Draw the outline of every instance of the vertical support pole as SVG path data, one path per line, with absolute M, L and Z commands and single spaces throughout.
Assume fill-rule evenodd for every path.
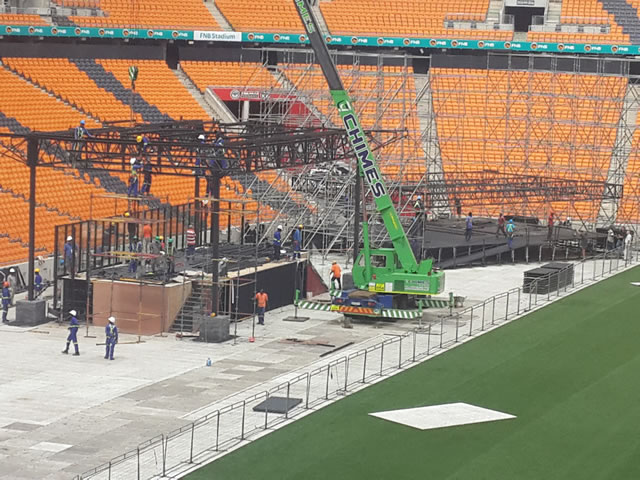
M 364 384 L 366 381 L 366 371 L 367 361 L 368 349 L 365 349 L 364 357 L 363 368 L 362 383 Z
M 195 422 L 193 422 L 191 426 L 191 432 L 190 451 L 190 458 L 189 463 L 193 463 L 193 450 L 194 438 Z
M 244 440 L 245 423 L 246 409 L 246 401 L 243 401 L 242 417 L 241 428 L 241 440 Z M 288 400 L 287 399 L 287 404 L 288 404 Z M 288 405 L 287 406 L 288 409 Z
M 227 243 L 231 244 L 231 239 L 232 217 L 232 205 L 230 201 L 228 202 L 227 223 Z M 243 228 L 244 224 L 244 219 L 242 219 L 241 229 Z
M 195 199 L 194 204 L 194 217 L 193 222 L 196 233 L 197 239 L 197 245 L 202 245 L 202 227 L 201 223 L 202 205 L 201 201 L 199 200 L 200 196 L 200 176 L 196 174 L 195 178 L 194 195 Z
M 270 392 L 266 391 L 265 413 L 265 417 L 264 430 L 267 430 L 268 426 L 268 413 L 269 397 L 269 393 Z M 307 409 L 308 407 L 308 392 L 307 394 Z
M 354 236 L 353 259 L 355 265 L 357 257 L 359 253 L 360 231 L 360 219 L 361 215 L 360 211 L 361 199 L 361 189 L 362 179 L 359 172 L 359 168 L 356 174 L 354 198 L 355 202 L 354 219 Z
M 28 262 L 28 301 L 34 300 L 35 241 L 36 215 L 35 211 L 36 203 L 36 169 L 38 161 L 38 157 L 39 147 L 37 139 L 29 137 L 28 141 L 27 152 L 27 158 L 30 171 L 30 185 L 29 208 L 29 240 L 28 253 L 29 257 Z
M 212 255 L 212 313 L 218 313 L 219 291 L 219 229 L 220 205 L 219 201 L 220 195 L 220 177 L 216 176 L 212 176 L 212 198 L 211 233 Z

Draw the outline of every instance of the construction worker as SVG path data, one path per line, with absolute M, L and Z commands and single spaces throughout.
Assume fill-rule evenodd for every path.
M 274 260 L 279 260 L 280 256 L 282 241 L 281 237 L 282 233 L 282 225 L 278 225 L 275 233 L 274 234 L 273 242 L 274 252 Z
M 75 249 L 73 243 L 73 236 L 68 236 L 64 245 L 64 260 L 65 266 L 67 273 L 73 276 L 75 273 L 75 268 L 74 257 Z
M 18 283 L 17 276 L 16 272 L 14 268 L 10 268 L 8 278 L 9 283 L 10 287 L 10 303 L 13 307 L 14 303 L 14 300 L 17 287 Z
M 138 232 L 138 228 L 137 223 L 131 221 L 127 223 L 127 229 L 129 237 L 129 245 L 130 251 L 132 251 L 134 244 L 134 239 L 137 239 Z M 125 218 L 129 219 L 131 218 L 130 211 L 129 213 L 128 211 L 124 213 Z
M 301 254 L 301 244 L 302 236 L 301 232 L 304 225 L 300 225 L 294 229 L 293 236 L 293 258 L 300 258 Z
M 8 281 L 4 281 L 2 291 L 2 307 L 3 311 L 2 320 L 3 323 L 9 323 L 7 317 L 10 301 L 10 291 L 9 287 L 10 285 Z
M 416 220 L 420 219 L 422 216 L 424 212 L 424 206 L 422 200 L 422 196 L 418 195 L 416 200 L 414 204 L 414 211 Z
M 470 241 L 472 237 L 473 229 L 473 216 L 472 212 L 469 212 L 467 218 L 466 216 L 465 225 L 465 239 L 466 241 Z
M 130 241 L 130 253 L 137 254 L 142 253 L 142 243 L 134 236 Z M 129 273 L 136 273 L 140 262 L 136 255 L 132 255 L 129 262 L 129 270 L 128 268 Z
M 114 352 L 115 346 L 118 342 L 118 330 L 115 324 L 117 320 L 111 315 L 108 319 L 108 323 L 105 328 L 106 340 L 106 348 L 105 359 L 114 360 Z
M 137 160 L 134 156 L 130 161 L 131 169 L 127 193 L 127 196 L 132 197 L 138 197 L 138 192 L 139 182 L 138 175 L 139 165 L 137 164 Z
M 169 273 L 175 273 L 175 247 L 173 243 L 173 238 L 169 238 L 168 240 L 166 253 L 167 253 L 168 258 L 169 262 Z
M 258 325 L 264 325 L 264 317 L 266 309 L 268 302 L 268 295 L 264 291 L 264 289 L 262 289 L 256 294 L 255 301 L 256 299 L 258 318 Z
M 204 172 L 202 166 L 206 166 L 206 155 L 207 153 L 206 138 L 204 134 L 199 134 L 198 139 L 201 145 L 197 148 L 197 152 L 195 164 L 196 168 L 193 173 L 194 173 L 198 176 L 202 176 Z
M 508 237 L 508 245 L 511 250 L 512 248 L 513 240 L 515 229 L 515 225 L 512 218 L 511 218 L 507 224 L 506 229 Z
M 35 269 L 34 284 L 35 288 L 36 296 L 39 296 L 41 292 L 43 287 L 42 282 L 42 278 L 40 274 L 40 270 L 41 269 L 37 268 Z
M 151 162 L 146 161 L 143 166 L 142 171 L 143 169 L 143 183 L 140 192 L 140 196 L 146 196 L 150 195 L 150 190 L 152 182 L 152 169 Z
M 503 234 L 506 239 L 507 235 L 507 234 L 505 230 L 505 224 L 506 220 L 502 212 L 501 212 L 498 219 L 497 223 L 496 238 L 500 237 L 499 236 L 499 232 Z
M 547 241 L 550 242 L 552 241 L 554 224 L 554 212 L 551 212 L 548 218 L 548 222 L 547 229 L 548 227 Z
M 74 356 L 79 356 L 79 350 L 77 338 L 77 332 L 79 328 L 79 323 L 76 317 L 77 313 L 75 310 L 70 310 L 69 313 L 71 315 L 70 324 L 68 328 L 69 332 L 66 343 L 66 348 L 61 352 L 64 354 L 68 354 L 70 343 L 73 342 L 75 350 Z
M 75 141 L 73 147 L 74 154 L 72 157 L 72 164 L 75 168 L 75 162 L 82 160 L 82 151 L 85 145 L 86 138 L 93 138 L 93 135 L 86 129 L 85 122 L 84 118 L 74 130 L 74 137 Z
M 335 288 L 335 283 L 337 283 L 338 287 L 339 291 L 340 290 L 342 289 L 341 278 L 341 269 L 339 265 L 338 265 L 336 261 L 335 260 L 332 264 L 331 269 L 331 278 L 330 282 L 332 288 Z
M 187 252 L 186 252 L 188 259 L 195 254 L 196 240 L 196 233 L 192 223 L 190 224 L 186 232 Z
M 146 154 L 149 146 L 149 139 L 145 136 L 147 135 L 138 135 L 136 138 L 137 145 L 138 151 L 139 156 L 142 156 Z

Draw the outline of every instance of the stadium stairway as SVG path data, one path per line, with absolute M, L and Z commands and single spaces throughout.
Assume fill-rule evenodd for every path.
M 638 11 L 635 7 L 631 5 L 625 0 L 600 0 L 606 10 L 615 17 L 615 21 L 622 29 L 625 34 L 629 35 L 632 44 L 636 44 L 640 43 L 640 19 L 638 15 Z
M 219 9 L 214 1 L 210 2 L 205 1 L 204 4 L 205 6 L 214 18 L 218 24 L 222 27 L 222 30 L 227 31 L 234 31 L 234 30 L 230 23 L 227 19 L 222 13 Z
M 238 122 L 228 109 L 225 111 L 220 108 L 216 108 L 207 102 L 204 94 L 202 94 L 195 84 L 185 72 L 180 68 L 176 68 L 173 72 L 185 88 L 212 119 L 216 119 L 232 123 Z
M 84 59 L 70 59 L 79 69 L 83 71 L 101 88 L 110 92 L 121 102 L 126 105 L 131 106 L 136 114 L 140 115 L 145 122 L 154 123 L 159 123 L 173 120 L 169 116 L 164 114 L 155 106 L 150 104 L 139 94 L 126 87 L 111 73 L 93 59 L 82 58 Z

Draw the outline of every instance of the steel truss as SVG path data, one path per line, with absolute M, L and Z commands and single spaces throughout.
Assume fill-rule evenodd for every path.
M 240 124 L 222 125 L 212 122 L 175 122 L 127 128 L 123 127 L 110 127 L 91 131 L 93 136 L 82 140 L 75 139 L 72 131 L 48 133 L 34 132 L 22 135 L 9 133 L 0 133 L 0 153 L 27 164 L 28 141 L 33 139 L 37 165 L 41 167 L 57 167 L 73 165 L 80 169 L 93 170 L 130 171 L 130 158 L 141 156 L 135 138 L 142 133 L 149 138 L 150 146 L 146 154 L 153 166 L 153 174 L 193 177 L 197 159 L 210 169 L 207 173 L 217 177 L 269 170 L 298 167 L 348 159 L 351 154 L 351 148 L 343 130 L 322 128 L 291 128 L 278 125 L 260 125 L 253 122 Z M 216 131 L 224 137 L 224 149 L 215 147 Z M 200 133 L 207 136 L 208 142 L 203 146 L 197 138 Z

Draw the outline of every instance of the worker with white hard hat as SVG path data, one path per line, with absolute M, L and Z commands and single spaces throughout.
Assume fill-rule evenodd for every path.
M 114 360 L 114 352 L 115 346 L 118 341 L 118 330 L 116 326 L 116 321 L 115 317 L 111 316 L 108 319 L 108 323 L 105 328 L 106 338 L 106 348 L 105 359 Z
M 14 306 L 14 299 L 16 291 L 18 284 L 17 274 L 15 269 L 14 268 L 10 268 L 8 278 L 7 278 L 9 282 L 10 286 L 10 304 Z
M 137 164 L 137 160 L 134 156 L 130 159 L 131 169 L 128 186 L 127 195 L 130 197 L 138 197 L 138 185 L 139 187 L 138 171 L 141 165 Z
M 281 238 L 283 226 L 282 225 L 278 225 L 276 230 L 274 234 L 273 242 L 274 252 L 274 260 L 278 260 L 280 259 L 280 255 L 282 243 L 282 238 Z
M 74 258 L 75 248 L 73 242 L 73 238 L 70 234 L 66 239 L 66 243 L 64 245 L 64 260 L 66 273 L 70 274 L 73 277 L 75 274 L 75 265 Z
M 71 315 L 70 324 L 68 328 L 69 332 L 66 342 L 66 348 L 61 352 L 64 354 L 68 354 L 70 343 L 73 342 L 75 350 L 74 356 L 79 356 L 79 350 L 77 336 L 77 332 L 79 328 L 79 323 L 77 319 L 77 314 L 76 310 L 70 310 L 68 315 Z

